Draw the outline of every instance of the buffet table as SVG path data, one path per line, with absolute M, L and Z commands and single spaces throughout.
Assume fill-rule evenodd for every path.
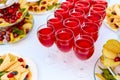
M 103 23 L 100 30 L 99 34 L 99 38 L 98 39 L 95 43 L 95 51 L 92 57 L 84 62 L 85 65 L 83 65 L 83 63 L 80 59 L 79 61 L 75 55 L 74 55 L 73 51 L 71 51 L 68 53 L 63 53 L 58 50 L 54 44 L 51 48 L 47 48 L 41 45 L 38 40 L 37 37 L 37 31 L 38 27 L 42 24 L 46 24 L 47 19 L 47 15 L 48 17 L 49 13 L 53 13 L 51 12 L 48 13 L 40 15 L 34 15 L 34 26 L 32 30 L 26 38 L 16 43 L 7 45 L 0 45 L 0 52 L 1 54 L 6 53 L 12 53 L 26 57 L 30 59 L 35 63 L 37 70 L 38 73 L 35 75 L 38 75 L 38 80 L 94 80 L 94 67 L 97 60 L 98 60 L 101 55 L 102 48 L 104 43 L 109 39 L 118 39 L 119 41 L 120 36 L 119 36 L 114 32 L 107 27 L 104 23 L 103 21 Z M 120 2 L 120 0 L 111 0 L 111 4 L 115 3 L 115 1 L 118 2 Z M 85 76 L 81 76 L 81 74 L 83 70 L 87 73 L 86 74 Z M 82 69 L 81 66 L 88 66 L 86 69 Z

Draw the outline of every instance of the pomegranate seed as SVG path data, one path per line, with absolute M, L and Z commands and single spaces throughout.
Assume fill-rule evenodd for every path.
M 9 22 L 9 19 L 7 18 L 4 19 L 6 20 L 4 21 Z
M 23 58 L 19 58 L 18 61 L 20 62 L 24 62 Z
M 15 33 L 14 36 L 14 38 L 18 37 L 18 34 Z
M 6 76 L 9 78 L 11 78 L 15 76 L 11 73 L 10 73 Z
M 29 29 L 26 29 L 26 33 L 29 33 Z
M 22 16 L 22 12 L 18 12 L 20 13 L 17 13 L 17 17 L 18 19 Z
M 30 5 L 29 10 L 32 10 L 34 8 L 31 6 Z
M 11 23 L 14 23 L 16 20 L 15 19 L 11 19 Z
M 2 31 L 1 34 L 4 35 L 7 33 L 4 31 Z
M 113 60 L 116 62 L 120 61 L 120 57 L 117 57 Z
M 45 1 L 43 2 L 42 3 L 42 4 L 46 4 L 48 2 Z
M 37 11 L 37 7 L 34 7 L 34 11 Z
M 13 9 L 9 7 L 8 10 L 8 11 L 10 14 L 14 12 Z
M 6 40 L 9 42 L 11 40 L 9 35 L 8 37 L 7 35 Z
M 27 74 L 26 77 L 27 79 L 29 76 L 29 74 Z
M 41 10 L 44 10 L 46 8 L 43 6 L 42 5 Z
M 3 41 L 4 37 L 2 36 L 0 36 L 0 41 Z

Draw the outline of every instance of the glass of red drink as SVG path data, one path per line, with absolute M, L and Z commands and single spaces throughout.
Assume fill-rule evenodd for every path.
M 71 9 L 69 12 L 70 17 L 74 17 L 79 19 L 81 25 L 82 23 L 83 25 L 85 14 L 85 13 L 82 9 L 78 9 L 74 8 L 75 9 Z
M 56 41 L 55 42 L 59 50 L 63 52 L 68 52 L 72 49 L 74 41 L 74 35 L 72 31 L 72 30 L 65 28 L 63 28 L 61 29 L 56 32 L 55 31 L 55 35 Z
M 49 24 L 53 25 L 53 26 L 56 32 L 59 28 L 60 29 L 63 28 L 63 24 L 62 23 L 63 19 L 61 15 L 59 14 L 57 14 L 53 15 L 55 14 L 50 14 L 49 16 L 48 14 L 47 21 L 48 26 Z
M 74 34 L 74 36 L 76 36 L 80 33 L 80 29 L 81 25 L 79 19 L 73 17 L 69 17 L 71 18 L 68 18 L 63 21 L 63 25 L 64 27 L 72 30 Z
M 47 47 L 51 47 L 54 43 L 55 39 L 54 34 L 55 33 L 54 29 L 52 25 L 42 24 L 44 25 L 42 25 L 38 28 L 37 35 L 39 41 L 43 46 Z
M 92 8 L 91 9 L 90 13 L 99 13 L 102 17 L 104 19 L 106 15 L 106 9 L 103 5 L 99 4 L 94 4 Z
M 62 15 L 63 19 L 65 19 L 69 17 L 69 8 L 65 6 L 61 6 L 59 9 L 55 10 L 54 14 L 57 15 L 59 14 Z
M 102 23 L 102 18 L 103 20 L 102 16 L 97 13 L 90 13 L 90 15 L 89 15 L 85 18 L 85 22 L 94 22 L 95 23 L 100 27 Z
M 81 29 L 82 30 L 81 33 L 83 35 L 88 35 L 92 37 L 94 41 L 94 42 L 98 39 L 99 29 L 98 25 L 96 23 L 92 22 L 85 22 Z
M 61 3 L 62 8 L 64 6 L 70 8 L 68 9 L 73 9 L 74 7 L 74 1 L 73 0 L 69 1 L 66 1 Z
M 95 3 L 95 4 L 99 4 L 106 7 L 104 8 L 107 8 L 108 4 L 109 3 L 105 0 L 96 0 Z
M 81 9 L 84 10 L 85 14 L 88 15 L 90 7 L 90 2 L 86 1 L 77 1 L 75 4 L 75 8 Z
M 92 37 L 87 35 L 79 35 L 75 38 L 74 43 L 73 50 L 75 54 L 78 58 L 78 59 L 83 60 L 87 60 L 88 59 L 93 55 L 94 51 L 94 41 Z

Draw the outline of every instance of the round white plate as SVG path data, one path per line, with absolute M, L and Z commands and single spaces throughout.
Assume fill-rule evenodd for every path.
M 26 57 L 21 56 L 15 53 L 9 52 L 5 53 L 7 52 L 3 53 L 0 53 L 0 56 L 2 56 L 2 55 L 10 53 L 18 57 L 20 57 L 24 59 L 25 63 L 29 65 L 31 73 L 32 73 L 32 79 L 30 80 L 39 80 L 38 77 L 38 72 L 36 64 L 30 59 Z
M 99 58 L 96 63 L 94 69 L 94 75 L 95 79 L 96 80 L 100 80 L 95 74 L 96 73 L 97 73 L 101 74 L 102 72 L 99 67 L 100 66 L 102 68 L 107 68 L 100 62 L 100 58 Z

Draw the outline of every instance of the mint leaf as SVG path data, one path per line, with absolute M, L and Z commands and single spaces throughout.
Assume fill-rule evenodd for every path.
M 4 59 L 0 59 L 0 66 L 2 64 L 3 60 Z
M 29 12 L 27 12 L 26 15 L 28 18 L 30 16 Z
M 15 33 L 21 35 L 25 34 L 24 33 L 24 31 L 17 28 L 12 28 L 12 31 L 14 35 Z
M 48 5 L 48 10 L 52 10 L 54 6 L 55 5 L 50 5 L 49 7 Z
M 61 4 L 59 3 L 55 3 L 54 6 L 58 8 L 59 8 Z
M 0 73 L 0 77 L 4 75 L 4 74 L 8 72 L 9 71 L 1 71 Z
M 20 8 L 20 12 L 24 12 L 26 9 L 27 8 Z

